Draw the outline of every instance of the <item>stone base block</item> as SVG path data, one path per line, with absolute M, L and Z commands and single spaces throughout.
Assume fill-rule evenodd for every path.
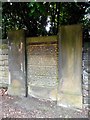
M 18 96 L 18 95 L 23 96 L 25 96 L 25 86 L 23 85 L 22 84 L 19 80 L 13 80 L 9 87 L 8 88 L 8 93 L 9 95 L 13 95 Z
M 62 94 L 58 94 L 57 99 L 57 105 L 59 106 L 72 107 L 82 109 L 82 96 L 81 95 L 77 95 L 73 94 L 72 95 L 70 94 L 66 94 L 60 93 Z
M 42 87 L 38 86 L 29 86 L 28 92 L 29 94 L 30 95 L 34 97 L 41 98 L 39 99 L 44 99 L 56 101 L 57 95 L 57 91 L 56 87 L 44 87 L 40 86 Z

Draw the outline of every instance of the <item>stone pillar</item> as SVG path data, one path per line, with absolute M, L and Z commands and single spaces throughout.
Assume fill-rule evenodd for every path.
M 59 62 L 59 83 L 58 92 L 57 103 L 58 105 L 69 106 L 73 107 L 82 108 L 82 83 L 81 76 L 82 66 L 81 68 L 82 60 L 82 32 L 81 25 L 70 25 L 66 26 L 62 26 L 59 31 Z
M 8 93 L 12 95 L 16 95 L 25 96 L 25 40 L 24 31 L 22 30 L 12 30 L 14 31 L 9 31 L 8 33 L 9 49 L 8 60 L 9 58 L 9 81 L 10 85 L 8 91 Z

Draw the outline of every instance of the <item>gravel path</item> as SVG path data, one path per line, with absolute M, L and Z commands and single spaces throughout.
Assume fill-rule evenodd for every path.
M 2 109 L 1 113 L 3 118 L 9 117 L 10 118 L 83 118 L 88 117 L 88 111 L 87 109 L 79 110 L 69 108 L 59 107 L 61 106 L 56 106 L 56 103 L 55 102 L 45 101 L 47 100 L 42 100 L 42 101 L 36 98 L 31 97 L 29 96 L 28 98 L 22 97 L 18 97 L 6 95 L 5 95 L 1 97 L 3 98 L 1 99 L 0 100 L 0 107 L 2 104 Z

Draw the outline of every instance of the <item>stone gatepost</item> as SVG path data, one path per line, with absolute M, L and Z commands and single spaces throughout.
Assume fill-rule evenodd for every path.
M 9 82 L 10 84 L 8 89 L 8 93 L 12 95 L 16 95 L 25 96 L 26 93 L 25 90 L 26 92 L 25 87 L 25 40 L 24 31 L 22 30 L 11 30 L 13 31 L 9 31 L 8 34 L 9 51 L 8 57 L 9 63 Z
M 82 63 L 82 26 L 80 25 L 70 25 L 66 26 L 61 26 L 60 30 L 59 31 L 59 79 L 58 94 L 57 101 L 58 105 L 69 106 L 80 108 L 82 108 L 82 81 L 81 77 L 82 69 L 81 65 Z

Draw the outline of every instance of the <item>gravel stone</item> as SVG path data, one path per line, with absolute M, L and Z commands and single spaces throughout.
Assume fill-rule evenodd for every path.
M 9 117 L 10 118 L 87 118 L 88 116 L 88 112 L 89 110 L 84 107 L 82 108 L 84 109 L 80 109 L 70 108 L 61 107 L 56 105 L 56 102 L 51 101 L 51 102 L 47 100 L 39 100 L 39 99 L 28 96 L 27 98 L 23 97 L 18 97 L 14 96 L 4 95 L 1 100 L 2 100 L 2 110 L 0 114 L 2 114 L 3 118 Z

